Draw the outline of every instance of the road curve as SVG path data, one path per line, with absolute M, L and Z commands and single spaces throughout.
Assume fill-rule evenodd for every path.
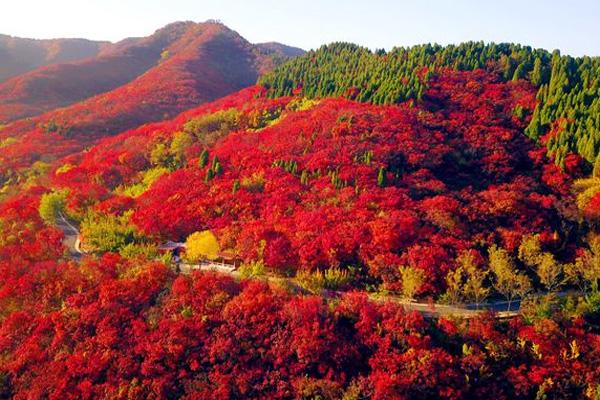
M 57 216 L 56 223 L 56 227 L 62 231 L 64 235 L 63 243 L 68 250 L 69 255 L 72 259 L 79 260 L 84 253 L 81 248 L 80 234 L 78 228 L 74 226 L 62 212 L 59 212 Z

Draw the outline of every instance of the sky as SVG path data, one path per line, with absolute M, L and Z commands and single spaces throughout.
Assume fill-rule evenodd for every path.
M 334 41 L 347 41 L 366 46 L 372 49 L 428 43 L 450 44 L 473 40 L 520 43 L 550 50 L 559 49 L 563 54 L 600 56 L 600 0 L 380 0 L 166 0 L 4 0 L 4 4 L 0 13 L 0 32 L 14 36 L 36 38 L 79 37 L 97 40 L 117 41 L 126 37 L 146 36 L 170 22 L 185 20 L 200 22 L 209 19 L 218 19 L 253 43 L 275 41 L 309 50 Z

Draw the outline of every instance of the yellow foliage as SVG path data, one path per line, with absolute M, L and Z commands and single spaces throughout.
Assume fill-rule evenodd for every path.
M 261 172 L 255 172 L 250 176 L 243 177 L 241 181 L 241 186 L 245 189 L 251 192 L 262 192 L 264 188 L 265 182 L 264 172 L 260 171 Z
M 324 271 L 318 270 L 312 272 L 305 270 L 298 271 L 296 275 L 296 280 L 303 288 L 312 293 L 319 293 L 324 289 L 337 290 L 350 282 L 351 277 L 348 271 L 336 268 L 330 268 Z
M 590 200 L 598 193 L 600 193 L 600 178 L 594 177 L 589 178 L 579 179 L 574 182 L 572 187 L 574 191 L 577 195 L 577 205 L 580 210 L 584 210 L 587 206 Z
M 399 270 L 402 278 L 402 293 L 403 297 L 409 300 L 413 300 L 415 295 L 425 282 L 425 274 L 423 270 L 414 268 L 409 266 L 401 266 Z
M 55 175 L 59 175 L 67 172 L 75 167 L 73 164 L 67 163 L 65 164 L 64 164 L 55 170 Z
M 17 143 L 18 140 L 16 138 L 12 137 L 8 137 L 0 141 L 0 148 L 4 147 Z
M 168 168 L 162 167 L 156 167 L 140 172 L 141 183 L 139 182 L 130 186 L 116 188 L 116 192 L 133 198 L 138 197 L 142 194 L 157 180 L 163 175 L 169 172 Z
M 218 257 L 220 250 L 219 244 L 214 234 L 208 230 L 200 232 L 196 232 L 187 237 L 186 244 L 186 259 L 191 262 L 197 262 L 203 259 L 214 260 Z
M 292 100 L 286 107 L 287 110 L 296 111 L 305 111 L 310 109 L 319 104 L 320 102 L 319 100 L 302 97 Z

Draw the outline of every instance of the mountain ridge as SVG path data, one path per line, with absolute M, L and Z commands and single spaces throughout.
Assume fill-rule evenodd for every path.
M 134 80 L 153 68 L 158 67 L 165 58 L 183 51 L 194 51 L 186 46 L 193 45 L 194 35 L 200 35 L 202 29 L 211 27 L 234 32 L 222 24 L 211 22 L 198 23 L 186 21 L 172 23 L 155 31 L 152 35 L 140 38 L 127 38 L 115 43 L 107 44 L 100 49 L 95 57 L 88 57 L 82 60 L 43 66 L 0 83 L 0 121 L 5 123 L 33 116 L 78 102 L 90 97 L 111 91 Z M 278 63 L 289 57 L 301 54 L 302 50 L 280 44 L 270 43 L 253 45 L 266 56 L 279 57 Z M 266 65 L 258 69 L 261 75 L 274 65 Z

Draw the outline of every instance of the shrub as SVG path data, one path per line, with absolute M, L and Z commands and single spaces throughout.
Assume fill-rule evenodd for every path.
M 196 136 L 203 145 L 207 146 L 211 146 L 234 129 L 238 128 L 240 120 L 240 112 L 235 109 L 229 109 L 194 118 L 185 123 L 183 128 L 184 132 Z
M 337 290 L 350 283 L 351 277 L 348 271 L 335 268 L 330 268 L 324 271 L 319 270 L 312 272 L 304 270 L 299 271 L 296 276 L 296 279 L 301 287 L 312 293 L 319 293 L 324 289 Z
M 266 274 L 266 269 L 263 261 L 255 261 L 246 264 L 246 263 L 240 266 L 239 270 L 238 270 L 242 278 L 251 278 L 265 276 Z
M 261 170 L 261 172 L 254 172 L 251 176 L 247 176 L 242 179 L 240 184 L 242 188 L 254 193 L 258 193 L 264 191 L 265 179 L 264 174 Z
M 40 201 L 39 209 L 39 214 L 43 221 L 48 224 L 56 224 L 58 214 L 64 210 L 66 199 L 68 192 L 66 191 L 53 191 L 53 192 L 42 194 Z
M 84 242 L 94 250 L 99 252 L 118 251 L 127 245 L 141 238 L 135 226 L 130 223 L 129 219 L 131 211 L 119 216 L 91 213 L 85 218 L 81 225 L 81 231 Z
M 137 243 L 129 243 L 122 247 L 119 252 L 122 257 L 128 258 L 132 258 L 143 257 L 147 260 L 152 260 L 160 256 L 156 245 L 145 243 L 135 244 Z

